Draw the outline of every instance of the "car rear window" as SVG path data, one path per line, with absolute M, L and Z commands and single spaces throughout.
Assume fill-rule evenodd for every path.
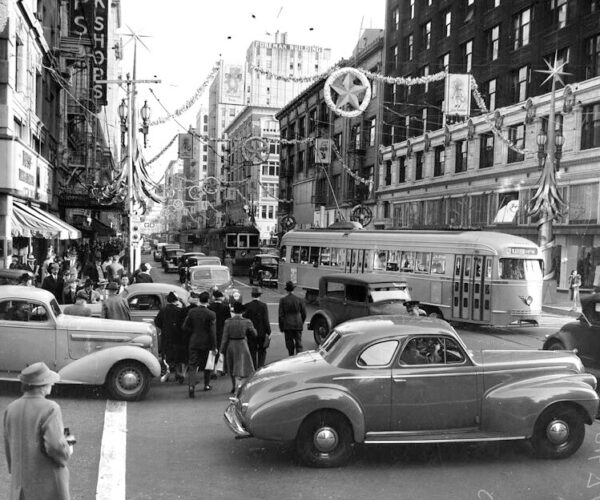
M 357 364 L 362 367 L 375 366 L 385 366 L 390 363 L 396 351 L 398 344 L 398 340 L 388 340 L 368 346 L 358 357 Z

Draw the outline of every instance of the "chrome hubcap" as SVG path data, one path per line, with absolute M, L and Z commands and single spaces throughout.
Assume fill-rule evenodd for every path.
M 338 442 L 338 438 L 337 434 L 335 430 L 329 427 L 324 427 L 317 430 L 314 437 L 314 442 L 315 446 L 319 452 L 326 453 L 330 452 L 336 448 Z
M 548 424 L 546 433 L 549 440 L 552 444 L 559 445 L 564 443 L 568 439 L 569 433 L 569 427 L 564 421 L 560 420 L 554 420 Z
M 131 390 L 136 388 L 139 384 L 139 378 L 135 372 L 128 371 L 122 374 L 120 378 L 120 383 L 122 388 L 126 390 Z

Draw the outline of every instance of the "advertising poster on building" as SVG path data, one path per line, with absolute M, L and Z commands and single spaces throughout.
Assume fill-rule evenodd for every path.
M 231 104 L 244 105 L 244 90 L 245 82 L 243 65 L 239 64 L 223 64 L 221 74 L 221 103 L 226 104 Z
M 327 139 L 317 138 L 315 141 L 315 164 L 329 164 L 331 161 L 331 140 Z
M 446 78 L 445 94 L 444 109 L 444 113 L 449 115 L 469 117 L 470 113 L 471 80 L 469 74 L 448 74 Z

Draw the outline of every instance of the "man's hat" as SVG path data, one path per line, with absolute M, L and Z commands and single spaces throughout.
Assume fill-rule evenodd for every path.
M 173 291 L 170 291 L 167 296 L 166 298 L 167 302 L 172 303 L 176 302 L 180 299 L 179 298 Z
M 59 374 L 49 369 L 47 365 L 43 362 L 38 362 L 29 366 L 22 370 L 19 376 L 20 381 L 25 384 L 35 386 L 40 386 L 57 383 L 60 379 Z
M 28 261 L 35 261 L 36 259 L 34 255 L 33 254 L 29 254 L 27 258 Z
M 287 281 L 285 285 L 285 290 L 289 292 L 289 291 L 293 291 L 295 288 L 295 286 L 293 282 L 291 281 Z
M 119 285 L 115 282 L 113 282 L 111 281 L 106 287 L 106 289 L 112 291 L 116 291 L 119 289 Z
M 217 299 L 222 298 L 223 298 L 224 295 L 223 294 L 220 290 L 216 289 L 212 291 L 213 298 Z
M 257 287 L 253 287 L 251 291 L 251 296 L 253 297 L 257 297 L 261 295 L 262 295 L 262 291 L 258 288 Z
M 418 301 L 405 301 L 404 303 L 405 307 L 410 307 L 419 306 L 420 302 Z

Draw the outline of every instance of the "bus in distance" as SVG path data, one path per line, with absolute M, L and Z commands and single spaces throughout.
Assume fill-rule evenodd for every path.
M 381 273 L 399 275 L 406 281 L 412 298 L 421 302 L 421 307 L 431 316 L 453 321 L 498 326 L 519 323 L 539 324 L 542 308 L 543 263 L 541 250 L 536 244 L 524 238 L 498 232 L 472 231 L 425 231 L 342 229 L 289 230 L 281 240 L 278 287 L 282 287 L 289 280 L 306 291 L 307 302 L 313 302 L 318 294 L 318 283 L 321 276 L 334 273 Z

